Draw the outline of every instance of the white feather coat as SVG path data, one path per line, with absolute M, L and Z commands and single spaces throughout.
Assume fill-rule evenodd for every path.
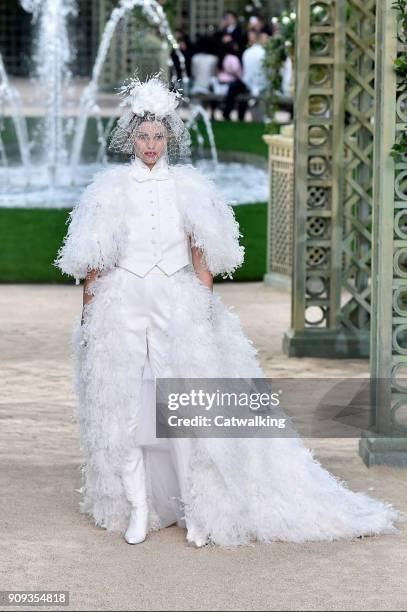
M 120 276 L 113 272 L 126 240 L 126 198 L 130 188 L 129 165 L 110 168 L 98 174 L 71 213 L 68 232 L 55 263 L 65 273 L 80 280 L 94 267 L 104 272 L 93 284 L 93 300 L 84 308 L 85 320 L 81 327 L 79 313 L 73 329 L 76 392 L 78 399 L 75 413 L 86 458 L 82 468 L 83 483 L 80 510 L 92 516 L 94 522 L 110 531 L 123 533 L 126 529 L 131 507 L 125 496 L 120 474 L 123 460 L 132 444 L 126 425 L 132 389 L 130 358 L 125 346 L 118 341 L 120 326 L 115 307 L 120 295 Z M 201 438 L 194 441 L 188 499 L 184 499 L 186 524 L 193 520 L 209 537 L 211 543 L 223 546 L 236 546 L 256 541 L 286 540 L 300 542 L 308 540 L 329 540 L 398 531 L 393 523 L 399 515 L 390 504 L 373 499 L 364 493 L 354 493 L 342 482 L 325 470 L 298 438 L 217 439 Z M 171 376 L 193 378 L 264 377 L 253 343 L 246 337 L 236 314 L 202 283 L 188 266 L 178 277 L 171 330 Z M 213 183 L 190 166 L 175 166 L 170 169 L 176 181 L 179 208 L 192 244 L 201 248 L 208 268 L 212 273 L 230 276 L 243 261 L 244 249 L 239 243 L 239 229 L 231 206 L 225 203 Z M 160 524 L 150 519 L 150 529 L 159 528 Z

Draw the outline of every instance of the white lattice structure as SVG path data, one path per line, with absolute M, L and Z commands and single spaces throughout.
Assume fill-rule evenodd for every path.
M 268 135 L 263 137 L 269 148 L 269 170 L 270 184 L 267 220 L 267 271 L 263 281 L 267 284 L 287 287 L 291 286 L 294 195 L 294 175 L 293 144 L 292 126 L 286 126 L 280 135 Z

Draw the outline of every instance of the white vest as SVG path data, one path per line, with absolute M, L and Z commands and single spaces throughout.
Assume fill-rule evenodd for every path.
M 176 203 L 176 193 L 175 182 L 169 171 L 168 165 L 164 157 L 160 158 L 151 170 L 137 157 L 131 166 L 130 179 L 129 210 L 126 216 L 128 225 L 129 233 L 127 245 L 117 265 L 139 276 L 143 277 L 156 265 L 169 276 L 184 266 L 193 263 L 189 238 L 184 229 L 182 219 Z

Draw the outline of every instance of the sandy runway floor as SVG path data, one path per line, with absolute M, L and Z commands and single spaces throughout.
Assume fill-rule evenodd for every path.
M 407 610 L 407 526 L 402 524 L 400 534 L 370 538 L 349 542 L 295 544 L 279 543 L 226 550 L 190 547 L 186 542 L 184 530 L 173 526 L 152 535 L 142 544 L 129 547 L 121 537 L 93 526 L 90 519 L 78 513 L 81 457 L 78 436 L 73 418 L 72 371 L 69 342 L 72 318 L 81 306 L 81 287 L 69 286 L 3 285 L 0 292 L 1 360 L 0 440 L 1 472 L 1 540 L 0 573 L 2 590 L 66 590 L 70 592 L 70 606 L 44 609 L 106 610 Z M 215 287 L 226 303 L 234 307 L 247 333 L 259 348 L 262 364 L 268 376 L 365 376 L 368 371 L 368 362 L 361 360 L 287 359 L 281 351 L 282 333 L 289 325 L 289 294 L 256 283 L 243 284 L 235 283 Z M 367 469 L 357 454 L 358 439 L 321 439 L 307 441 L 325 467 L 348 483 L 352 489 L 363 491 L 390 502 L 398 509 L 407 511 L 407 470 L 378 467 Z M 6 609 L 29 609 L 15 606 Z

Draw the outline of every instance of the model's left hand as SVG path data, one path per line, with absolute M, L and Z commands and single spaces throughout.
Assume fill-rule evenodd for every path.
M 191 247 L 192 256 L 192 260 L 194 268 L 199 278 L 203 284 L 213 291 L 213 277 L 211 273 L 204 267 L 202 259 L 203 255 L 202 250 L 196 247 Z

